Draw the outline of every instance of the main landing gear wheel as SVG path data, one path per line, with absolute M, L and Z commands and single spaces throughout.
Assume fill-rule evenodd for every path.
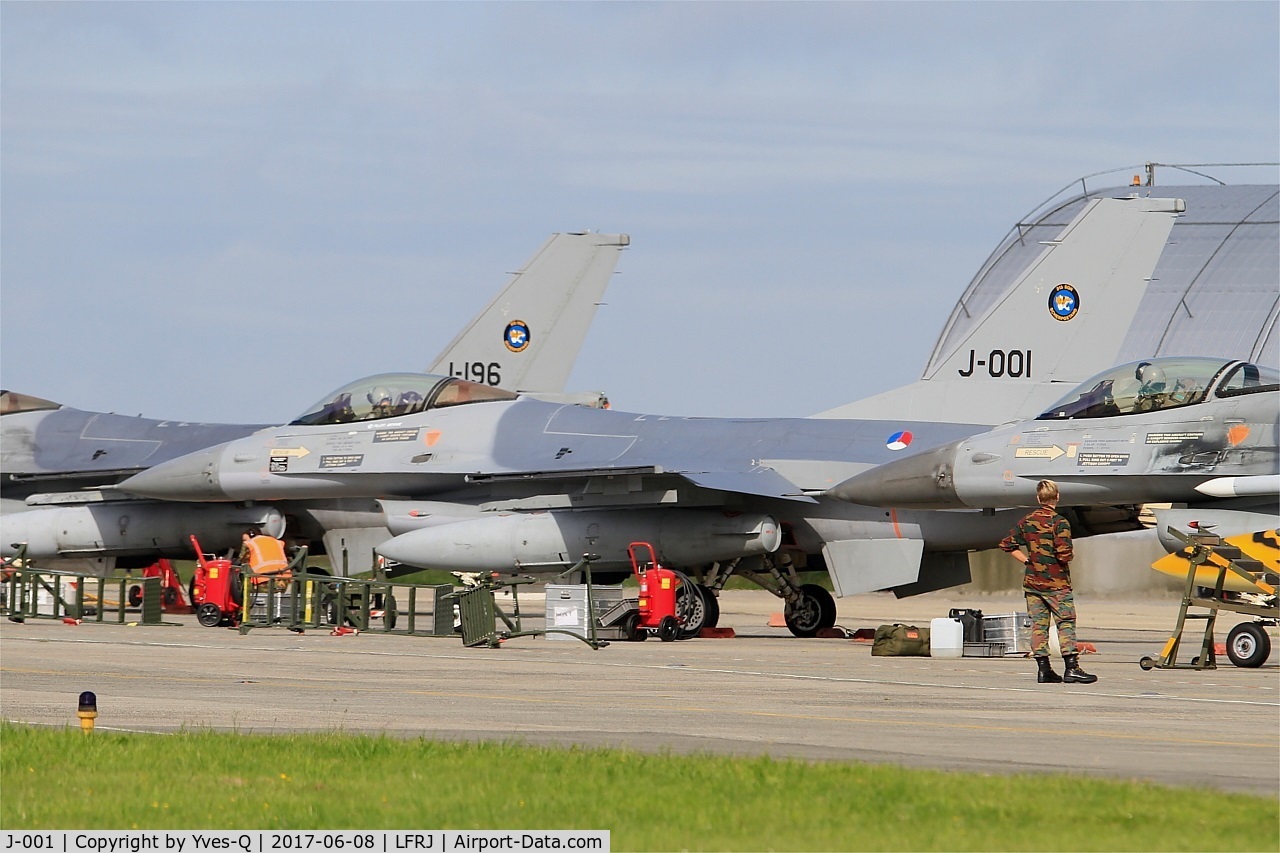
M 202 626 L 209 627 L 218 627 L 224 618 L 221 610 L 215 603 L 202 603 L 197 610 L 197 620 Z
M 713 628 L 717 627 L 720 614 L 720 608 L 716 594 L 713 590 L 700 584 L 698 588 L 702 595 L 706 603 L 708 615 L 704 627 L 709 628 Z
M 663 642 L 672 642 L 678 639 L 681 633 L 680 625 L 674 616 L 667 615 L 660 620 L 657 630 L 657 636 Z
M 1263 626 L 1255 622 L 1244 622 L 1236 625 L 1229 633 L 1226 644 L 1227 656 L 1236 667 L 1250 668 L 1261 667 L 1270 655 L 1271 647 L 1270 639 Z
M 784 616 L 787 627 L 796 637 L 814 637 L 821 629 L 833 627 L 836 620 L 836 605 L 830 593 L 824 588 L 815 584 L 803 584 L 799 591 L 799 598 L 793 603 L 788 603 L 784 610 Z
M 710 595 L 710 591 L 685 579 L 681 583 L 676 593 L 676 609 L 680 626 L 679 639 L 687 639 L 698 636 L 703 627 L 713 627 L 715 619 L 718 619 L 718 606 L 708 603 L 708 598 L 714 603 L 714 597 Z M 713 619 L 713 607 L 715 607 Z

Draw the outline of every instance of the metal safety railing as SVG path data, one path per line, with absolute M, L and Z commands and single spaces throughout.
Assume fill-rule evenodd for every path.
M 353 629 L 366 632 L 421 636 L 451 636 L 454 632 L 454 586 L 395 583 L 380 579 L 349 578 L 302 571 L 285 580 L 274 576 L 244 575 L 242 582 L 242 612 L 239 628 L 242 634 L 256 628 L 283 627 L 296 631 L 312 628 Z
M 590 563 L 597 558 L 591 555 L 585 555 L 580 561 L 563 572 L 563 576 L 582 571 L 586 582 L 586 618 L 585 635 L 567 629 L 546 627 L 536 630 L 523 630 L 519 606 L 518 586 L 536 582 L 530 577 L 504 578 L 495 574 L 483 575 L 472 586 L 457 593 L 461 633 L 464 646 L 496 648 L 505 640 L 518 637 L 554 634 L 566 635 L 582 641 L 595 650 L 610 644 L 598 634 L 599 622 L 595 611 Z M 512 594 L 512 614 L 508 615 L 496 602 L 495 591 L 509 587 Z M 506 631 L 498 627 L 499 621 L 506 626 Z
M 0 615 L 14 622 L 22 622 L 28 619 L 54 619 L 88 621 L 111 624 L 148 625 L 167 624 L 162 621 L 161 579 L 156 577 L 141 578 L 142 600 L 136 612 L 131 614 L 127 588 L 138 584 L 140 579 L 128 576 L 108 577 L 90 574 L 38 568 L 29 563 L 24 544 L 12 558 L 6 558 L 0 572 Z

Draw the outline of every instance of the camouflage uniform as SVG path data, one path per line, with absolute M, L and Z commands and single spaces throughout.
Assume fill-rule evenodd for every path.
M 1042 506 L 1022 520 L 999 545 L 1006 553 L 1021 549 L 1031 560 L 1024 570 L 1023 587 L 1032 628 L 1032 652 L 1034 656 L 1048 656 L 1050 617 L 1056 618 L 1062 656 L 1077 654 L 1075 628 L 1076 614 L 1070 580 L 1069 567 L 1073 552 L 1069 522 L 1052 508 Z

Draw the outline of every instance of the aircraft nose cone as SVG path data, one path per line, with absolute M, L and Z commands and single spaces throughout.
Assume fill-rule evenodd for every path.
M 119 490 L 143 497 L 164 500 L 187 501 L 213 501 L 230 499 L 222 489 L 219 479 L 219 472 L 223 446 L 218 446 L 161 463 L 130 477 L 118 485 Z
M 880 465 L 852 477 L 829 490 L 826 494 L 858 505 L 901 508 L 943 508 L 964 506 L 955 489 L 953 476 L 955 459 L 960 442 L 955 442 L 935 449 Z

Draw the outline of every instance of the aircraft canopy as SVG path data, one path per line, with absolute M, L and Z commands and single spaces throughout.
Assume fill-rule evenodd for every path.
M 1132 362 L 1110 369 L 1089 379 L 1039 416 L 1038 420 L 1107 417 L 1174 408 L 1200 403 L 1213 391 L 1219 398 L 1280 389 L 1280 372 L 1273 367 L 1206 357 L 1161 357 Z
M 329 394 L 293 421 L 292 425 L 322 425 L 374 420 L 415 414 L 431 409 L 489 401 L 515 399 L 517 395 L 505 390 L 456 378 L 430 374 L 408 373 L 391 373 L 375 375 L 353 382 Z

